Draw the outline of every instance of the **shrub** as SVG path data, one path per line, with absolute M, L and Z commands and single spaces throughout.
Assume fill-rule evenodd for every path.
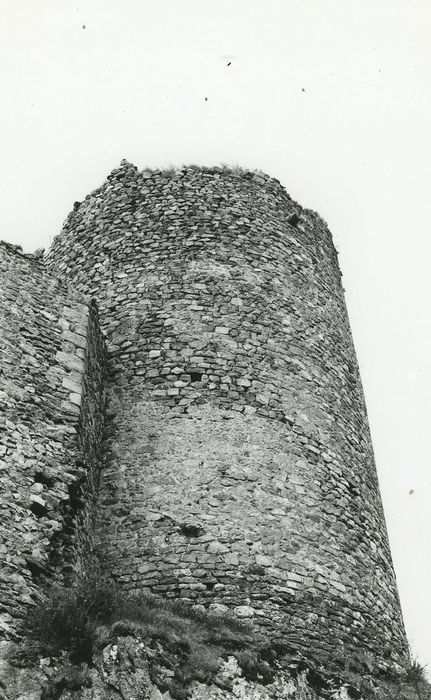
M 91 661 L 98 625 L 113 618 L 118 607 L 119 597 L 116 587 L 106 579 L 98 576 L 95 571 L 80 577 L 75 586 L 68 588 L 55 585 L 43 593 L 41 603 L 31 611 L 26 622 L 27 632 L 31 643 L 38 645 L 41 653 L 55 656 L 62 650 L 68 650 L 72 662 Z
M 258 680 L 264 683 L 270 683 L 273 679 L 273 675 L 270 667 L 268 663 L 262 659 L 260 654 L 256 650 L 250 649 L 244 649 L 239 651 L 236 657 L 239 665 L 242 670 L 245 677 L 249 680 Z
M 425 676 L 424 672 L 425 670 L 425 666 L 421 665 L 415 658 L 409 667 L 406 671 L 406 682 L 414 685 L 420 683 L 421 683 L 425 680 Z

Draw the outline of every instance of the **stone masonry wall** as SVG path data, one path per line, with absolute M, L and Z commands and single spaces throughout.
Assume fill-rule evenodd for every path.
M 98 478 L 103 420 L 104 347 L 98 324 L 96 308 L 93 303 L 89 305 L 46 272 L 42 261 L 23 254 L 18 247 L 0 243 L 0 486 L 1 498 L 0 531 L 0 633 L 13 637 L 27 606 L 34 604 L 37 586 L 43 579 L 67 575 L 88 551 L 91 538 L 92 503 Z
M 317 214 L 297 206 L 277 181 L 257 172 L 193 169 L 170 172 L 140 172 L 124 161 L 101 188 L 76 205 L 48 255 L 48 265 L 70 278 L 79 290 L 96 297 L 109 354 L 108 403 L 98 518 L 98 540 L 105 566 L 128 590 L 147 589 L 171 597 L 182 597 L 201 605 L 233 608 L 240 617 L 253 617 L 268 633 L 321 660 L 350 652 L 368 654 L 382 669 L 406 658 L 407 649 L 381 503 L 361 385 L 346 312 L 337 259 L 328 228 Z

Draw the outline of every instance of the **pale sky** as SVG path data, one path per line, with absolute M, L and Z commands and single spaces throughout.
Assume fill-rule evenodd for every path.
M 428 431 L 431 403 L 430 243 L 431 213 L 431 5 L 430 0 L 291 0 L 62 0 L 0 0 L 0 74 L 1 78 L 0 145 L 1 239 L 21 244 L 26 252 L 49 244 L 75 202 L 97 187 L 124 156 L 140 168 L 172 165 L 229 163 L 263 170 L 279 179 L 301 205 L 317 210 L 329 224 L 339 253 L 348 307 L 365 392 L 389 534 L 407 631 L 414 656 L 431 667 L 431 565 L 429 551 L 431 524 L 431 482 Z

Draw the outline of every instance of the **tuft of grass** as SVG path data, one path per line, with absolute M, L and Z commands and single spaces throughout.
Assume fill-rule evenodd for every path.
M 223 173 L 241 176 L 247 171 L 243 168 L 237 164 L 220 163 L 219 165 L 210 166 L 208 165 L 199 165 L 192 163 L 183 166 L 185 169 L 198 171 L 203 173 L 214 174 L 219 174 Z
M 151 678 L 162 692 L 168 691 L 175 700 L 184 700 L 188 697 L 190 684 L 195 680 L 204 683 L 216 682 L 222 660 L 234 655 L 246 679 L 265 684 L 273 682 L 275 669 L 280 668 L 281 660 L 289 657 L 292 651 L 284 642 L 270 641 L 251 625 L 230 615 L 214 615 L 180 600 L 170 601 L 148 594 L 130 594 L 123 591 L 111 580 L 105 577 L 96 568 L 78 576 L 71 587 L 52 586 L 42 591 L 40 604 L 30 611 L 23 630 L 26 643 L 17 661 L 36 661 L 39 656 L 60 657 L 62 669 L 46 690 L 44 700 L 59 697 L 58 692 L 64 689 L 73 690 L 92 682 L 85 665 L 91 666 L 96 652 L 124 636 L 130 636 L 145 642 L 144 648 L 152 652 L 145 656 Z M 335 668 L 329 671 L 332 676 L 362 692 L 365 697 L 374 697 L 373 682 L 378 676 L 377 669 L 373 668 L 372 657 L 358 652 L 334 659 Z M 395 690 L 410 700 L 414 696 L 406 694 L 409 687 L 417 700 L 430 700 L 429 686 L 424 679 L 424 667 L 415 660 L 403 676 L 392 681 Z M 312 670 L 306 663 L 310 684 Z M 64 669 L 65 651 L 69 662 Z M 320 684 L 323 679 L 314 674 Z
M 27 636 L 33 651 L 37 649 L 40 654 L 56 656 L 63 650 L 68 651 L 72 662 L 87 662 L 91 660 L 98 625 L 109 620 L 115 616 L 119 601 L 118 591 L 114 584 L 106 579 L 100 578 L 96 572 L 80 575 L 75 586 L 68 588 L 56 585 L 42 591 L 40 604 L 31 610 L 25 624 Z
M 270 666 L 267 661 L 263 660 L 258 652 L 253 649 L 242 649 L 237 653 L 236 658 L 245 678 L 249 680 L 257 680 L 263 683 L 271 683 L 274 679 L 273 674 Z
M 165 665 L 164 661 L 169 658 L 173 675 L 163 681 L 164 688 L 179 700 L 187 697 L 187 688 L 194 679 L 209 684 L 218 673 L 222 659 L 237 654 L 239 665 L 249 677 L 267 678 L 269 666 L 260 656 L 259 649 L 263 642 L 249 623 L 245 623 L 229 615 L 214 615 L 193 607 L 182 601 L 168 601 L 149 594 L 125 594 L 115 583 L 103 576 L 96 570 L 79 576 L 71 588 L 54 585 L 44 591 L 39 605 L 31 611 L 25 622 L 27 645 L 25 658 L 42 656 L 61 657 L 66 651 L 72 664 L 92 664 L 95 652 L 122 636 L 132 636 L 142 639 L 153 648 L 162 648 L 161 657 L 150 660 L 150 675 L 156 683 L 164 675 L 157 672 Z M 63 675 L 56 684 L 66 682 Z M 246 649 L 253 649 L 247 656 Z
M 236 163 L 228 164 L 230 163 L 221 162 L 219 168 L 223 171 L 221 172 L 226 172 L 238 175 L 242 175 L 245 171 L 246 170 L 237 163 Z
M 378 700 L 431 700 L 431 687 L 425 677 L 425 668 L 415 660 L 403 671 L 397 672 L 383 671 L 374 665 L 372 655 L 359 651 L 333 658 L 333 665 L 330 670 L 333 675 L 337 675 L 342 682 L 348 685 L 351 693 L 359 692 L 358 697 L 371 698 Z
M 421 683 L 425 681 L 425 665 L 420 664 L 417 659 L 414 659 L 409 667 L 407 668 L 405 677 L 407 683 L 416 684 Z
M 417 696 L 418 700 L 429 700 L 431 697 L 431 688 L 425 677 L 425 670 L 426 666 L 419 663 L 417 659 L 413 659 L 409 667 L 407 668 L 405 676 L 405 683 L 413 687 Z

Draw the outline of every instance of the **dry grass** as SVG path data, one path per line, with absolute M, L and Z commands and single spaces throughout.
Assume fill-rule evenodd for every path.
M 24 663 L 42 656 L 61 657 L 66 651 L 72 666 L 68 677 L 62 675 L 59 682 L 74 686 L 88 680 L 81 666 L 93 664 L 93 657 L 100 649 L 124 636 L 145 640 L 145 648 L 162 650 L 149 661 L 150 676 L 163 692 L 168 690 L 173 698 L 183 700 L 188 697 L 188 688 L 194 680 L 207 683 L 215 682 L 221 661 L 231 655 L 235 656 L 245 678 L 267 684 L 273 680 L 275 669 L 285 667 L 292 670 L 289 648 L 282 644 L 268 641 L 248 624 L 241 622 L 229 615 L 210 614 L 181 601 L 169 601 L 150 595 L 130 595 L 123 592 L 112 582 L 95 570 L 78 578 L 72 588 L 53 586 L 43 593 L 41 602 L 30 614 L 25 623 L 26 644 L 21 652 Z M 416 661 L 398 678 L 388 679 L 384 697 L 375 691 L 375 682 L 379 674 L 372 666 L 372 659 L 366 655 L 354 655 L 340 660 L 328 675 L 323 676 L 305 665 L 311 683 L 314 678 L 326 685 L 330 677 L 359 690 L 364 698 L 410 700 L 430 700 L 430 686 L 424 679 L 424 669 Z M 170 659 L 172 675 L 161 682 L 163 662 L 161 657 Z
M 97 571 L 78 578 L 73 587 L 68 588 L 53 586 L 43 594 L 43 600 L 30 614 L 25 624 L 27 644 L 23 652 L 23 658 L 36 660 L 40 656 L 59 657 L 66 652 L 72 664 L 92 664 L 95 652 L 122 636 L 132 636 L 146 640 L 146 644 L 160 646 L 172 660 L 173 675 L 164 689 L 180 700 L 187 697 L 187 688 L 193 680 L 209 683 L 217 675 L 222 659 L 235 654 L 241 667 L 243 663 L 246 676 L 258 678 L 263 668 L 266 673 L 259 678 L 267 683 L 270 678 L 269 665 L 261 661 L 258 650 L 262 640 L 255 634 L 250 626 L 229 615 L 216 615 L 193 609 L 190 605 L 180 601 L 169 601 L 150 595 L 129 595 L 124 593 L 111 581 L 100 576 Z M 158 682 L 157 665 L 154 661 L 155 670 L 153 681 Z M 247 656 L 246 649 L 253 649 Z

